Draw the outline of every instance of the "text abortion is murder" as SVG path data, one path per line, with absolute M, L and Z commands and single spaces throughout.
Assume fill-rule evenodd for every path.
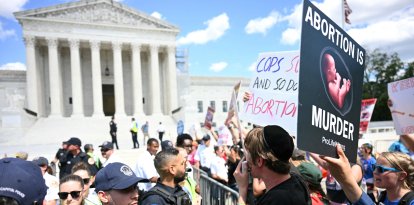
M 306 13 L 305 22 L 309 23 L 314 29 L 319 31 L 320 30 L 322 34 L 330 40 L 337 46 L 354 59 L 355 59 L 355 43 L 350 39 L 343 35 L 342 32 L 337 29 L 325 19 L 321 19 L 321 18 L 320 14 L 315 11 L 313 12 L 311 7 L 308 7 Z M 363 65 L 364 61 L 364 53 L 362 49 L 357 48 L 357 57 L 356 61 L 361 65 Z

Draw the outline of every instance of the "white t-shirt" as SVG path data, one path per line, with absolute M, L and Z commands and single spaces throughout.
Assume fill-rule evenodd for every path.
M 153 177 L 159 177 L 159 175 L 156 170 L 154 164 L 154 160 L 155 156 L 150 154 L 148 151 L 145 151 L 143 155 L 141 155 L 136 164 L 134 172 L 136 176 L 142 178 L 149 179 Z M 138 183 L 139 189 L 146 191 L 147 191 L 153 187 L 157 183 Z
M 210 169 L 211 169 L 211 174 L 217 175 L 221 178 L 219 179 L 226 179 L 224 180 L 228 181 L 228 168 L 227 168 L 225 160 L 223 158 L 216 155 L 215 156 L 212 161 Z
M 118 162 L 119 162 L 123 163 L 120 158 L 115 154 L 117 153 L 112 153 L 112 155 L 104 162 L 102 166 L 104 167 L 111 163 Z
M 207 147 L 204 145 L 199 145 L 199 146 L 194 157 L 195 160 L 199 161 L 201 166 L 205 167 L 210 168 L 212 159 L 213 159 L 215 155 L 214 152 L 214 148 L 211 146 Z
M 48 188 L 47 191 L 45 198 L 46 201 L 57 200 L 59 199 L 58 193 L 59 191 L 59 180 L 56 176 L 50 175 L 50 174 L 46 172 L 43 176 L 45 183 Z

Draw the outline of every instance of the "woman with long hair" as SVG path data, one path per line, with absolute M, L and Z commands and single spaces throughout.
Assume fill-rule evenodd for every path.
M 61 201 L 60 205 L 84 205 L 84 199 L 83 195 L 84 189 L 84 183 L 81 177 L 76 175 L 67 175 L 60 180 L 59 191 L 58 195 Z
M 381 192 L 379 199 L 379 203 L 382 203 L 386 205 L 397 204 L 406 196 L 403 200 L 408 200 L 404 204 L 411 204 L 411 201 L 407 198 L 413 198 L 411 197 L 407 197 L 409 193 L 413 192 L 414 186 L 414 161 L 407 155 L 403 153 L 399 152 L 382 152 L 377 159 L 376 164 L 372 165 L 374 172 L 374 185 L 379 188 L 385 189 L 385 191 Z

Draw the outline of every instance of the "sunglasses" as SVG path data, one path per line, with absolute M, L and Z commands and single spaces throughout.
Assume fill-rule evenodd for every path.
M 85 185 L 89 184 L 90 180 L 90 178 L 84 178 L 82 179 Z
M 387 171 L 398 172 L 402 171 L 395 168 L 387 167 L 381 165 L 373 164 L 372 163 L 372 167 L 373 171 L 377 170 L 379 174 L 380 173 L 383 173 Z
M 105 153 L 106 152 L 110 150 L 108 149 L 101 149 L 101 153 Z
M 60 199 L 64 200 L 67 199 L 69 194 L 71 195 L 71 197 L 75 199 L 80 197 L 81 193 L 81 191 L 72 191 L 70 192 L 59 192 L 58 194 Z

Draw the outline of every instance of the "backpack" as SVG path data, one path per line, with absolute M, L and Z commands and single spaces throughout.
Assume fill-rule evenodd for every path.
M 411 192 L 406 193 L 400 200 L 398 204 L 399 205 L 409 205 L 410 203 L 410 202 L 414 201 L 414 193 L 413 191 L 409 191 Z M 379 198 L 379 202 L 381 202 L 385 201 L 386 195 L 386 191 L 382 191 Z
M 174 193 L 170 193 L 162 187 L 156 186 L 151 189 L 143 194 L 139 201 L 141 202 L 139 204 L 148 197 L 152 195 L 157 195 L 162 197 L 168 204 L 177 205 L 190 205 L 192 204 L 191 200 L 189 196 L 185 191 L 181 189 L 180 191 Z

